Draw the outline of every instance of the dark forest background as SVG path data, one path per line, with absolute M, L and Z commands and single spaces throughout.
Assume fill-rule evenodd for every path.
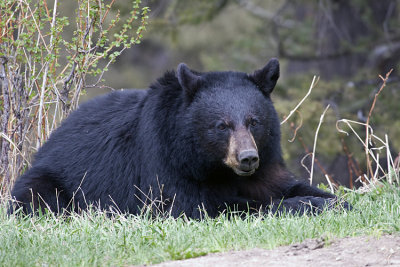
M 307 177 L 307 173 L 299 162 L 305 154 L 312 149 L 315 131 L 322 112 L 328 103 L 331 107 L 327 113 L 320 131 L 316 156 L 318 160 L 317 181 L 325 181 L 324 174 L 328 175 L 340 184 L 350 186 L 365 169 L 364 149 L 356 137 L 340 134 L 336 129 L 336 120 L 344 118 L 365 122 L 375 95 L 382 82 L 378 75 L 384 75 L 393 68 L 388 84 L 379 98 L 370 122 L 376 134 L 384 137 L 388 133 L 394 158 L 400 149 L 400 96 L 399 83 L 400 31 L 399 0 L 356 0 L 350 1 L 344 0 L 296 1 L 228 0 L 208 1 L 164 0 L 143 2 L 152 9 L 149 28 L 140 45 L 134 46 L 126 52 L 106 75 L 106 81 L 112 88 L 145 88 L 166 70 L 173 69 L 181 62 L 185 62 L 192 68 L 200 71 L 219 70 L 236 70 L 250 72 L 262 66 L 272 57 L 278 57 L 281 63 L 281 78 L 272 97 L 281 117 L 287 115 L 307 92 L 314 74 L 321 76 L 318 85 L 290 122 L 282 126 L 283 135 L 282 144 L 289 167 L 298 174 Z M 287 141 L 293 137 L 294 129 L 301 125 L 295 139 L 291 144 Z M 363 127 L 359 127 L 359 134 L 363 137 Z M 380 157 L 385 160 L 385 150 Z M 87 92 L 90 96 L 98 92 Z
M 291 111 L 307 93 L 314 75 L 321 77 L 312 93 L 289 121 L 282 125 L 282 144 L 285 158 L 291 170 L 303 177 L 309 176 L 300 163 L 303 157 L 312 150 L 316 129 L 323 111 L 329 103 L 330 108 L 326 114 L 318 136 L 316 173 L 315 182 L 326 181 L 326 175 L 338 184 L 349 186 L 357 185 L 356 179 L 366 171 L 364 148 L 354 134 L 346 135 L 337 131 L 336 121 L 343 118 L 365 123 L 374 98 L 382 83 L 378 75 L 384 76 L 389 70 L 393 69 L 386 86 L 380 95 L 369 123 L 373 128 L 375 134 L 384 139 L 387 133 L 392 155 L 395 159 L 400 149 L 400 79 L 399 75 L 400 41 L 400 31 L 399 0 L 320 0 L 316 1 L 302 0 L 297 1 L 285 0 L 146 0 L 140 4 L 151 8 L 149 23 L 140 44 L 132 46 L 123 53 L 105 74 L 102 88 L 87 88 L 81 101 L 114 89 L 129 88 L 146 88 L 166 71 L 175 69 L 180 62 L 184 62 L 194 69 L 200 71 L 223 70 L 235 70 L 249 72 L 261 67 L 272 57 L 279 58 L 281 65 L 281 77 L 273 94 L 273 99 L 281 119 Z M 58 9 L 61 15 L 73 18 L 77 5 L 77 1 L 61 1 Z M 111 13 L 121 9 L 120 17 L 129 16 L 131 1 L 104 1 L 114 3 Z M 365 126 L 354 126 L 361 138 L 365 138 Z M 73 34 L 66 26 L 62 37 L 69 40 Z M 384 161 L 387 153 L 383 148 L 380 153 L 380 159 Z M 310 166 L 310 156 L 303 163 Z M 379 148 L 382 144 L 370 144 Z

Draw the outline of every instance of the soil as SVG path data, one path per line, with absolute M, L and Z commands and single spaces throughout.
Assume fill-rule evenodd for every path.
M 235 251 L 211 254 L 201 257 L 184 260 L 166 262 L 152 266 L 163 267 L 180 267 L 215 266 L 228 267 L 243 266 L 247 267 L 264 266 L 274 267 L 293 266 L 321 267 L 336 266 L 400 266 L 400 235 L 385 235 L 380 237 L 355 237 L 325 241 L 316 239 L 306 240 L 305 242 L 288 246 L 284 246 L 271 250 L 259 249 L 255 249 L 244 251 Z

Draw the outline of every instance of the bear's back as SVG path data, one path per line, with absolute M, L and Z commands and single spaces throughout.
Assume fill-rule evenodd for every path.
M 47 142 L 41 147 L 36 155 L 33 163 L 33 167 L 38 167 L 59 173 L 66 179 L 76 180 L 76 178 L 85 176 L 90 172 L 96 176 L 102 176 L 106 179 L 116 173 L 120 174 L 128 152 L 132 150 L 135 143 L 134 136 L 136 125 L 140 116 L 142 103 L 147 95 L 147 90 L 126 90 L 124 91 L 117 91 L 101 96 L 95 98 L 83 104 L 67 118 L 63 122 L 60 127 L 53 132 Z M 117 166 L 107 163 L 107 161 L 117 162 L 122 166 Z

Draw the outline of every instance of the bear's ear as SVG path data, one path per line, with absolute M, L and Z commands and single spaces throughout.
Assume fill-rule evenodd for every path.
M 279 61 L 275 58 L 273 58 L 269 60 L 269 61 L 262 69 L 258 70 L 257 70 L 252 74 L 250 76 L 251 78 L 263 92 L 263 93 L 270 94 L 273 90 L 276 84 L 279 77 Z
M 192 100 L 195 94 L 199 88 L 202 80 L 202 77 L 197 73 L 189 69 L 187 65 L 184 63 L 180 63 L 177 68 L 177 76 L 179 83 L 180 84 L 189 100 Z

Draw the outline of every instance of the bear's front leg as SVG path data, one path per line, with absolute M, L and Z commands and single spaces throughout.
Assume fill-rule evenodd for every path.
M 280 212 L 284 211 L 292 213 L 297 213 L 301 214 L 308 213 L 317 214 L 321 212 L 324 208 L 330 209 L 336 206 L 340 206 L 345 209 L 350 210 L 352 209 L 351 205 L 346 202 L 339 199 L 334 195 L 330 193 L 309 185 L 303 182 L 295 181 L 292 183 L 283 190 L 281 199 L 274 199 L 268 209 L 269 211 L 276 212 Z
M 288 186 L 286 188 L 283 192 L 283 197 L 285 198 L 289 198 L 301 196 L 311 196 L 325 198 L 336 198 L 336 196 L 330 193 L 309 185 L 303 182 L 296 181 L 294 182 Z
M 332 208 L 338 203 L 336 198 L 328 198 L 309 196 L 298 196 L 294 197 L 285 199 L 277 199 L 273 200 L 271 204 L 267 208 L 267 212 L 278 213 L 286 212 L 288 213 L 300 215 L 305 214 L 318 214 L 324 210 L 325 208 L 328 209 Z

